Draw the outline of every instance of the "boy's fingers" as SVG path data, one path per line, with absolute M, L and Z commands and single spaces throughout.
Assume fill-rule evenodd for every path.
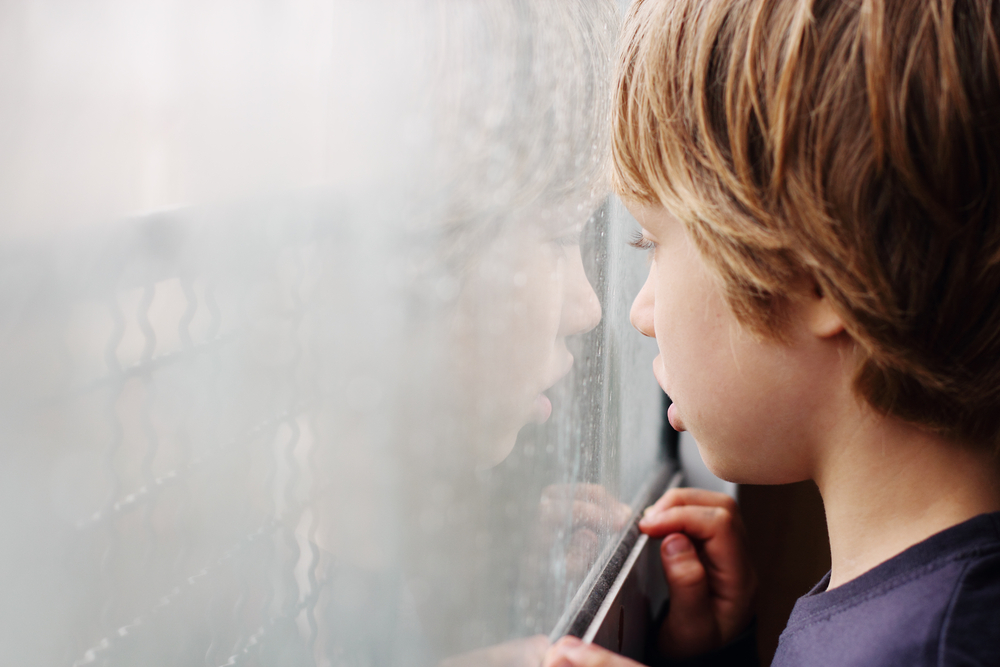
M 677 533 L 666 537 L 661 546 L 661 558 L 670 591 L 670 607 L 668 616 L 660 635 L 662 653 L 679 657 L 691 656 L 714 648 L 719 642 L 719 628 L 713 609 L 707 573 L 693 545 L 685 535 Z
M 745 569 L 746 561 L 744 552 L 743 529 L 737 516 L 722 508 L 716 507 L 688 506 L 671 507 L 660 513 L 647 516 L 639 526 L 642 531 L 654 538 L 664 537 L 673 533 L 682 533 L 701 543 L 704 554 L 710 566 L 719 571 L 735 573 Z
M 673 532 L 683 532 L 699 540 L 708 540 L 718 537 L 742 535 L 743 528 L 738 515 L 725 508 L 710 506 L 675 506 L 662 511 L 645 514 L 639 524 L 640 529 L 652 537 L 660 537 Z
M 438 667 L 538 667 L 549 645 L 548 637 L 543 635 L 537 635 L 531 637 L 513 640 L 500 644 L 483 648 L 448 658 L 440 662 Z
M 742 624 L 749 611 L 755 587 L 755 578 L 746 553 L 742 526 L 736 523 L 737 518 L 725 509 L 717 507 L 680 506 L 670 508 L 640 526 L 644 532 L 654 537 L 668 536 L 674 533 L 681 533 L 698 544 L 697 557 L 710 583 L 712 600 L 721 627 L 728 634 L 730 627 Z
M 734 499 L 728 495 L 723 493 L 710 491 L 704 489 L 688 487 L 669 489 L 645 512 L 649 513 L 658 513 L 675 506 L 692 505 L 719 507 L 734 513 L 737 511 L 737 505 Z
M 642 667 L 636 662 L 611 652 L 593 644 L 585 643 L 574 637 L 564 637 L 551 647 L 547 653 L 541 667 Z

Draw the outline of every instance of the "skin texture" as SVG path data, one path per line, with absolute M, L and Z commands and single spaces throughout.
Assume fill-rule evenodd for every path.
M 1000 510 L 1000 473 L 995 455 L 951 441 L 874 411 L 851 390 L 857 351 L 836 313 L 812 282 L 789 286 L 790 320 L 785 342 L 762 340 L 747 333 L 726 305 L 719 281 L 693 245 L 682 225 L 662 207 L 631 203 L 630 210 L 643 227 L 643 244 L 653 252 L 649 278 L 632 305 L 631 321 L 642 334 L 656 338 L 660 353 L 652 369 L 660 385 L 675 401 L 669 417 L 675 428 L 691 431 L 710 470 L 721 478 L 742 483 L 769 484 L 814 480 L 824 500 L 831 546 L 831 588 L 838 587 L 933 534 L 981 513 Z M 695 655 L 720 647 L 738 635 L 750 621 L 756 579 L 748 563 L 744 528 L 735 503 L 724 495 L 689 489 L 668 492 L 647 513 L 639 526 L 645 533 L 664 539 L 661 557 L 672 598 L 670 613 L 659 633 L 659 651 L 674 658 Z M 544 667 L 620 667 L 638 663 L 572 638 L 563 638 L 547 651 Z

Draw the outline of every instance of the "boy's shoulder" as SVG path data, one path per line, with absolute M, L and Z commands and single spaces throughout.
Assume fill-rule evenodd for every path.
M 1000 512 L 981 515 L 928 538 L 859 577 L 831 591 L 825 591 L 826 579 L 797 602 L 781 638 L 773 665 L 928 665 L 992 665 L 1000 663 Z

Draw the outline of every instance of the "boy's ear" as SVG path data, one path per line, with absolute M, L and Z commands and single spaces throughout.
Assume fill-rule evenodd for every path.
M 838 335 L 845 330 L 843 321 L 833 308 L 829 300 L 815 281 L 810 280 L 811 287 L 803 305 L 804 322 L 810 333 L 821 338 L 830 338 Z

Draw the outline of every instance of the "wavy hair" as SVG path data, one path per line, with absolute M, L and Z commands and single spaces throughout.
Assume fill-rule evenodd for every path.
M 1000 82 L 1000 2 L 985 0 L 637 0 L 624 24 L 613 112 L 613 183 L 622 197 L 664 205 L 683 222 L 703 255 L 721 276 L 730 305 L 740 321 L 759 335 L 781 339 L 787 319 L 788 285 L 806 276 L 814 280 L 842 317 L 859 350 L 854 389 L 876 409 L 962 441 L 996 446 L 1000 440 Z

